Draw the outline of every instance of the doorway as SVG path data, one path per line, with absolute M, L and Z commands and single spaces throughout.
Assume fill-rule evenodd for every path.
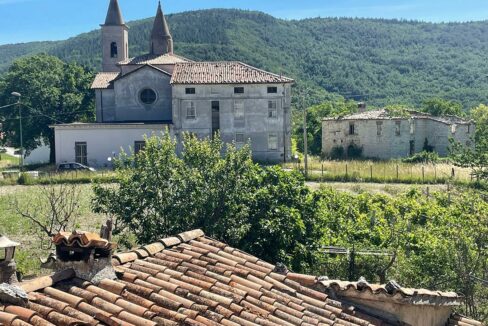
M 412 140 L 410 142 L 410 156 L 413 156 L 415 153 L 415 142 L 416 141 Z
M 211 105 L 212 111 L 212 137 L 215 137 L 215 134 L 219 132 L 220 130 L 220 102 L 218 101 L 212 101 Z

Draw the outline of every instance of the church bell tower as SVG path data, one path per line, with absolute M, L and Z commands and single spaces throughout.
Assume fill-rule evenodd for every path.
M 173 40 L 169 30 L 169 28 L 161 7 L 160 1 L 159 3 L 151 35 L 150 54 L 156 55 L 173 54 Z
M 121 70 L 117 65 L 118 62 L 126 60 L 129 58 L 128 39 L 128 28 L 124 21 L 118 2 L 118 0 L 110 0 L 110 2 L 105 22 L 102 26 L 102 72 L 118 72 Z

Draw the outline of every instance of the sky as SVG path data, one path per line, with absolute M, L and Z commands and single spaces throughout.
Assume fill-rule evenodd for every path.
M 287 19 L 298 19 L 314 17 L 355 17 L 408 19 L 435 22 L 471 21 L 488 20 L 488 0 L 163 0 L 163 9 L 167 14 L 199 9 L 218 8 L 236 8 L 263 11 L 276 17 Z M 47 40 L 60 40 L 96 29 L 104 20 L 109 0 L 0 0 L 0 44 L 17 43 Z M 119 0 L 125 20 L 129 21 L 154 16 L 157 5 L 157 0 Z

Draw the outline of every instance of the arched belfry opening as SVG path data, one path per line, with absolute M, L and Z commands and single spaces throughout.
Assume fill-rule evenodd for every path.
M 111 58 L 117 58 L 118 56 L 118 49 L 117 44 L 116 42 L 112 42 L 110 46 L 110 47 Z

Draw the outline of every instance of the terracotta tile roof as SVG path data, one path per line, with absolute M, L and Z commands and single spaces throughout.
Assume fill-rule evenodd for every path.
M 484 324 L 478 321 L 470 319 L 461 315 L 457 314 L 453 314 L 449 321 L 448 321 L 447 325 L 452 326 L 483 326 Z
M 112 81 L 116 79 L 119 75 L 121 73 L 113 72 L 101 72 L 96 75 L 94 80 L 91 86 L 91 89 L 106 89 L 111 87 L 112 85 Z
M 40 278 L 20 285 L 28 293 L 29 301 L 25 307 L 0 304 L 0 324 L 9 325 L 132 325 L 249 326 L 262 325 L 266 326 L 359 325 L 390 325 L 384 321 L 369 315 L 358 308 L 333 299 L 323 292 L 313 289 L 321 281 L 313 276 L 292 273 L 280 274 L 275 266 L 223 243 L 207 237 L 199 229 L 163 239 L 130 252 L 115 254 L 112 260 L 117 272 L 117 279 L 104 279 L 97 285 L 75 278 L 72 270 L 60 272 L 53 276 Z M 463 322 L 460 316 L 452 316 L 453 320 Z M 61 235 L 62 242 L 66 237 Z
M 180 63 L 176 64 L 171 83 L 174 84 L 248 84 L 271 83 L 293 83 L 292 79 L 262 70 L 240 62 L 191 62 L 189 63 Z
M 74 231 L 76 232 L 61 232 L 53 237 L 52 241 L 56 246 L 63 244 L 70 247 L 74 246 L 78 246 L 84 248 L 115 249 L 116 245 L 114 243 L 110 243 L 108 240 L 101 238 L 99 234 L 87 232 Z
M 151 54 L 147 54 L 143 55 L 123 61 L 119 62 L 118 65 L 143 65 L 147 64 L 156 65 L 166 65 L 186 62 L 190 62 L 191 60 L 185 58 L 177 55 L 168 53 L 169 54 L 157 55 Z
M 451 292 L 432 291 L 424 289 L 416 289 L 400 287 L 389 287 L 388 285 L 370 284 L 366 282 L 352 282 L 336 280 L 321 280 L 320 283 L 324 286 L 326 293 L 331 291 L 340 296 L 359 296 L 370 295 L 379 298 L 383 298 L 388 300 L 403 301 L 409 302 L 414 304 L 417 302 L 424 304 L 428 302 L 434 303 L 438 305 L 459 305 L 462 299 L 457 293 Z

